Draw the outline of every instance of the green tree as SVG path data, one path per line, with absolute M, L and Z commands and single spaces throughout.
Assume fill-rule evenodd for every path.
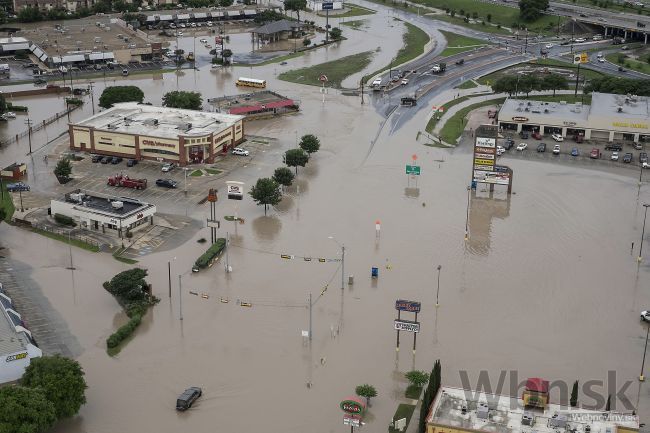
M 0 428 L 0 432 L 39 433 L 47 430 L 53 425 L 56 420 L 56 416 L 54 406 L 45 396 L 42 390 L 13 385 L 0 388 Z
M 300 21 L 300 11 L 302 11 L 306 9 L 307 5 L 307 1 L 305 0 L 284 0 L 284 9 L 296 12 L 297 14 L 298 21 Z
M 0 113 L 3 113 L 7 111 L 7 105 L 5 97 L 0 92 Z
M 299 144 L 299 147 L 310 155 L 318 151 L 320 147 L 320 141 L 315 135 L 311 134 L 307 134 L 302 136 Z
M 545 76 L 542 80 L 541 85 L 544 90 L 553 90 L 554 97 L 557 89 L 558 90 L 568 89 L 568 81 L 563 75 L 557 74 L 552 73 Z
M 193 110 L 202 110 L 202 98 L 200 93 L 188 91 L 172 91 L 163 95 L 163 106 L 168 107 Z
M 489 22 L 491 22 L 492 16 L 492 15 L 488 13 L 486 16 L 486 20 Z
M 59 178 L 68 179 L 72 171 L 72 167 L 68 158 L 61 158 L 58 162 L 54 170 L 54 174 Z
M 219 5 L 222 7 L 226 7 L 233 6 L 231 5 L 235 2 L 232 0 L 219 0 Z
M 576 380 L 573 385 L 570 397 L 570 405 L 571 407 L 575 407 L 577 406 L 578 398 L 578 390 L 579 384 L 578 380 Z
M 84 378 L 84 373 L 78 362 L 74 360 L 56 355 L 51 357 L 47 356 L 32 359 L 21 380 L 21 384 L 27 387 L 41 390 L 46 398 L 52 403 L 57 419 L 69 418 L 77 414 L 80 408 L 86 401 L 85 394 L 86 384 Z
M 342 31 L 340 28 L 336 27 L 335 27 L 330 30 L 330 38 L 334 40 L 338 40 L 341 39 L 342 35 Z
M 280 167 L 275 170 L 272 178 L 276 182 L 281 185 L 287 187 L 291 185 L 295 177 L 293 172 L 289 168 L 285 167 Z
M 364 385 L 360 385 L 355 388 L 355 392 L 358 396 L 366 398 L 367 405 L 370 406 L 370 399 L 377 396 L 378 394 L 374 386 L 367 384 L 362 384 Z
M 429 374 L 424 371 L 413 370 L 406 373 L 405 377 L 409 382 L 412 386 L 421 387 L 428 382 L 429 378 Z
M 43 18 L 42 14 L 40 10 L 37 6 L 24 6 L 18 13 L 17 17 L 18 21 L 23 22 L 30 22 L 41 21 Z
M 518 88 L 517 86 L 518 91 L 524 93 L 528 96 L 531 91 L 537 90 L 541 90 L 541 82 L 536 76 L 532 75 L 524 75 L 519 78 Z
M 285 164 L 290 167 L 295 167 L 295 172 L 297 175 L 298 166 L 304 167 L 307 163 L 309 159 L 309 155 L 302 149 L 298 148 L 296 149 L 291 149 L 286 151 L 283 159 Z
M 137 268 L 132 269 L 121 272 L 114 276 L 111 280 L 104 283 L 104 288 L 119 299 L 127 300 L 131 301 L 142 300 L 145 298 L 145 289 L 148 285 L 145 279 L 147 272 L 145 269 Z
M 144 98 L 144 93 L 138 86 L 109 86 L 104 89 L 99 100 L 99 106 L 103 108 L 111 108 L 114 104 L 124 102 L 142 102 Z
M 222 59 L 223 59 L 223 63 L 224 65 L 230 63 L 230 60 L 233 55 L 233 54 L 232 50 L 228 49 L 224 49 L 221 53 Z
M 281 20 L 284 18 L 282 14 L 274 10 L 268 9 L 257 14 L 254 20 L 255 24 L 261 25 L 265 24 L 269 22 Z
M 429 377 L 429 381 L 422 400 L 422 410 L 420 412 L 420 416 L 418 428 L 418 433 L 424 433 L 426 430 L 426 419 L 431 405 L 441 385 L 441 365 L 439 359 L 435 363 L 433 368 Z
M 506 75 L 501 77 L 494 82 L 492 86 L 492 90 L 496 93 L 508 93 L 511 97 L 515 93 L 518 83 L 517 84 L 518 78 L 510 75 Z
M 534 21 L 538 19 L 542 16 L 544 12 L 549 6 L 549 0 L 519 0 L 520 17 L 523 21 L 530 22 Z
M 270 178 L 260 178 L 250 190 L 249 194 L 258 205 L 264 205 L 264 211 L 266 217 L 268 205 L 276 205 L 282 200 L 282 196 L 278 182 Z

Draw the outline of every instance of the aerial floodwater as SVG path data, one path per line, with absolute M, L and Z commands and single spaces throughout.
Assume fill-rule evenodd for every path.
M 108 85 L 134 84 L 145 92 L 145 100 L 159 106 L 163 94 L 172 90 L 197 90 L 205 99 L 236 93 L 235 81 L 239 75 L 266 79 L 270 89 L 301 101 L 299 114 L 245 123 L 246 135 L 271 139 L 261 151 L 222 180 L 244 181 L 247 192 L 258 178 L 271 176 L 286 150 L 296 147 L 297 137 L 312 133 L 321 139 L 321 147 L 268 214 L 246 194 L 242 202 L 228 201 L 222 183 L 216 208 L 221 225 L 217 236 L 230 238 L 227 273 L 224 256 L 210 268 L 194 274 L 190 268 L 207 247 L 198 240 L 210 237 L 209 228 L 193 228 L 186 242 L 166 242 L 163 247 L 137 259 L 160 302 L 145 315 L 132 340 L 114 357 L 106 353 L 106 338 L 128 320 L 121 307 L 101 284 L 129 267 L 105 253 L 90 253 L 11 225 L 0 224 L 1 261 L 29 291 L 43 296 L 45 313 L 66 323 L 59 330 L 62 344 L 83 366 L 88 387 L 80 415 L 58 423 L 49 433 L 240 432 L 304 433 L 345 431 L 338 403 L 362 383 L 374 384 L 379 394 L 365 414 L 363 432 L 385 432 L 407 385 L 403 373 L 415 369 L 429 371 L 436 359 L 441 359 L 443 385 L 476 388 L 480 373 L 487 372 L 494 390 L 509 395 L 511 380 L 538 377 L 567 382 L 602 381 L 594 393 L 607 397 L 630 384 L 618 398 L 617 410 L 631 412 L 620 400 L 626 397 L 644 422 L 650 407 L 650 387 L 639 379 L 646 334 L 637 314 L 649 306 L 650 251 L 640 263 L 636 259 L 645 203 L 650 202 L 650 186 L 645 180 L 639 185 L 636 170 L 593 170 L 579 163 L 538 161 L 503 157 L 515 174 L 512 196 L 498 185 L 492 193 L 482 185 L 468 194 L 472 165 L 472 144 L 466 141 L 451 149 L 425 146 L 416 141 L 417 132 L 424 129 L 430 109 L 423 107 L 396 128 L 385 127 L 385 113 L 375 110 L 373 101 L 331 90 L 324 98 L 317 87 L 292 84 L 276 79 L 282 68 L 293 69 L 376 48 L 379 34 L 372 38 L 350 38 L 350 43 L 291 60 L 287 67 L 278 64 L 213 71 L 208 64 L 198 69 L 116 79 L 94 78 L 96 96 Z M 68 125 L 65 117 L 33 135 L 35 154 L 28 158 L 26 137 L 0 150 L 2 165 L 26 159 L 37 191 L 46 191 L 57 183 L 43 155 L 52 155 Z M 398 352 L 393 324 L 397 298 L 422 302 L 416 351 L 411 334 L 403 333 Z M 158 205 L 158 212 L 186 215 L 202 227 L 210 214 L 208 203 L 165 203 Z M 64 109 L 62 98 L 22 100 L 34 118 L 44 119 Z M 189 386 L 201 386 L 204 395 L 186 412 L 174 411 L 177 395 Z M 385 27 L 398 42 L 376 54 L 389 60 L 399 47 L 402 27 Z M 90 103 L 71 114 L 72 122 L 92 115 Z M 415 161 L 422 167 L 418 178 L 405 175 L 405 165 Z M 388 21 L 384 11 L 366 18 L 371 24 Z M 6 138 L 24 129 L 9 122 L 4 132 Z M 312 305 L 312 342 L 303 336 L 310 326 L 310 298 Z M 244 224 L 223 220 L 226 215 L 238 215 Z M 503 387 L 496 390 L 502 372 L 507 373 Z M 171 270 L 171 298 L 168 280 L 168 262 Z M 343 280 L 341 253 L 345 251 Z

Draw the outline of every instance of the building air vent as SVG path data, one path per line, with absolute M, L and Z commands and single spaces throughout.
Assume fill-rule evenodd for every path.
M 567 425 L 567 416 L 563 414 L 556 413 L 552 414 L 554 415 L 549 419 L 549 426 L 551 427 L 565 429 Z
M 107 129 L 112 130 L 118 129 L 117 128 L 117 126 L 111 123 L 110 122 L 107 126 Z
M 121 201 L 113 201 L 111 204 L 112 208 L 117 210 L 118 209 L 122 209 L 123 207 L 123 202 Z
M 477 408 L 477 418 L 486 420 L 489 419 L 489 408 L 487 403 L 483 402 L 479 402 Z
M 525 412 L 522 417 L 521 423 L 523 424 L 521 425 L 533 426 L 535 421 L 534 422 L 534 417 L 531 413 L 527 412 Z

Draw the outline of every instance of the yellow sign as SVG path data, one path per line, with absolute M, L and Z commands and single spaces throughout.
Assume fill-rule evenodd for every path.
M 493 165 L 495 161 L 491 160 L 479 159 L 475 159 L 474 161 L 475 165 Z
M 583 64 L 588 63 L 588 54 L 585 52 L 581 53 L 576 53 L 574 56 L 574 64 Z
M 638 123 L 618 122 L 614 122 L 611 124 L 615 127 L 633 128 L 638 129 L 648 129 L 648 124 L 646 123 Z

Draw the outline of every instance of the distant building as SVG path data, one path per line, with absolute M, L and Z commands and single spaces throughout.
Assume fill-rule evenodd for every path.
M 87 119 L 69 125 L 70 148 L 98 154 L 131 158 L 175 162 L 183 166 L 193 163 L 213 162 L 216 156 L 234 147 L 244 139 L 243 116 L 154 106 L 131 102 L 118 104 Z
M 42 356 L 42 352 L 38 347 L 32 336 L 31 332 L 26 328 L 21 316 L 16 310 L 11 298 L 6 294 L 0 282 L 0 325 L 0 384 L 18 381 L 22 376 L 26 367 L 30 364 L 30 360 Z
M 581 134 L 585 140 L 591 139 L 611 142 L 616 141 L 627 141 L 631 142 L 650 141 L 650 98 L 643 96 L 610 94 L 593 92 L 591 105 L 576 103 L 550 102 L 509 98 L 505 101 L 498 114 L 498 123 L 501 133 L 526 131 L 530 132 L 537 131 L 543 135 L 560 134 L 564 137 L 573 137 Z
M 478 391 L 447 387 L 441 387 L 430 408 L 426 420 L 426 433 L 557 433 L 561 432 L 574 433 L 636 433 L 639 429 L 638 416 L 610 411 L 575 408 L 548 403 L 548 382 L 538 379 L 529 379 L 526 388 L 521 398 L 486 393 Z
M 153 218 L 156 212 L 156 206 L 132 198 L 91 195 L 80 190 L 76 190 L 70 193 L 65 194 L 63 198 L 51 200 L 51 215 L 59 214 L 67 216 L 75 220 L 79 226 L 87 229 L 105 232 L 113 232 L 122 238 L 127 231 L 134 231 L 142 227 L 153 224 Z
M 251 31 L 254 41 L 275 42 L 282 40 L 300 38 L 302 35 L 303 24 L 297 21 L 293 21 L 284 19 L 282 20 L 274 21 L 263 25 L 252 30 Z

